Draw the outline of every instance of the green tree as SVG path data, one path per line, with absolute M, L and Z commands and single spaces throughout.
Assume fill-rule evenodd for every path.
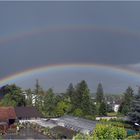
M 24 96 L 22 91 L 20 87 L 19 87 L 14 84 L 10 85 L 7 85 L 6 90 L 7 88 L 6 92 L 7 91 L 6 95 L 4 96 L 1 102 L 1 105 L 4 106 L 15 106 L 13 107 L 18 106 L 25 106 L 25 96 Z
M 87 81 L 82 80 L 84 81 L 81 81 L 78 85 L 77 83 L 76 90 L 74 96 L 74 103 L 73 103 L 75 108 L 83 109 L 82 110 L 84 114 L 89 114 L 90 112 L 90 95 L 88 94 L 90 94 L 88 86 L 86 82 Z
M 103 88 L 101 83 L 99 83 L 97 88 L 96 97 L 96 103 L 100 103 L 104 101 L 104 97 Z
M 43 102 L 44 96 L 44 92 L 39 83 L 39 81 L 37 78 L 36 82 L 35 89 L 33 93 L 33 97 L 35 101 L 35 106 L 40 110 L 42 110 L 43 105 L 44 101 Z
M 43 110 L 44 114 L 48 117 L 52 117 L 55 116 L 56 113 L 55 112 L 56 104 L 57 106 L 56 100 L 56 96 L 54 94 L 52 89 L 50 89 L 52 88 L 48 89 L 44 97 L 44 103 Z
M 71 109 L 71 104 L 67 102 L 61 101 L 59 103 L 58 101 L 56 108 L 56 112 L 58 116 L 63 116 L 65 114 L 69 113 Z
M 83 111 L 80 109 L 78 108 L 74 110 L 73 115 L 79 117 L 83 116 Z
M 28 90 L 25 90 L 26 104 L 26 106 L 33 106 L 32 102 L 33 98 L 33 94 L 32 96 L 33 93 L 31 89 L 26 89 Z
M 105 102 L 101 102 L 99 108 L 99 115 L 104 116 L 108 115 L 107 114 L 107 107 Z
M 97 88 L 96 97 L 96 108 L 97 112 L 95 112 L 99 115 L 103 115 L 103 116 L 107 114 L 107 105 L 105 101 L 104 96 L 103 88 L 101 83 L 99 83 Z
M 133 98 L 131 105 L 131 109 L 128 115 L 131 121 L 131 122 L 140 124 L 140 93 L 138 90 L 138 94 Z
M 130 87 L 129 86 L 126 90 L 126 91 L 123 96 L 122 102 L 119 109 L 119 112 L 125 115 L 129 114 L 127 113 L 130 112 L 130 107 L 134 96 L 133 91 L 134 90 Z
M 69 84 L 69 85 L 66 93 L 70 99 L 70 101 L 73 105 L 74 99 L 75 90 L 72 83 Z

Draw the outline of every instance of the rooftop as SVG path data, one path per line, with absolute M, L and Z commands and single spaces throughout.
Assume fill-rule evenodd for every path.
M 67 116 L 60 117 L 57 121 L 58 125 L 65 126 L 63 127 L 71 129 L 75 131 L 80 131 L 81 133 L 85 133 L 90 132 L 88 133 L 92 132 L 95 127 L 97 122 L 95 121 L 93 121 L 77 117 L 71 116 L 65 115 Z
M 6 121 L 10 119 L 16 119 L 16 115 L 15 111 L 13 107 L 0 107 L 0 121 Z
M 24 118 L 33 118 L 42 117 L 42 114 L 34 107 L 27 107 L 21 106 L 23 107 L 15 107 L 15 111 L 18 118 L 21 118 L 19 117 Z

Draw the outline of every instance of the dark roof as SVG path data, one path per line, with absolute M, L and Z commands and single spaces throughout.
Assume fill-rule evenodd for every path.
M 42 117 L 42 114 L 34 107 L 15 107 L 16 116 L 19 118 L 21 117 L 22 118 L 27 118 L 38 117 Z
M 67 137 L 67 139 L 72 139 L 74 135 L 78 134 L 74 131 L 70 129 L 68 129 L 64 127 L 60 126 L 55 126 L 57 127 L 54 127 L 50 130 L 58 134 L 60 134 Z
M 13 107 L 0 107 L 0 121 L 6 121 L 10 119 L 16 119 L 16 115 L 15 111 Z

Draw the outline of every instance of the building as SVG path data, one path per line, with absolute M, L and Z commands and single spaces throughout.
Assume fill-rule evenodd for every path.
M 14 123 L 16 119 L 16 115 L 15 111 L 13 107 L 0 107 L 0 122 L 7 122 L 9 126 L 10 125 Z
M 24 107 L 15 107 L 15 110 L 16 116 L 18 119 L 19 120 L 25 120 L 38 119 L 42 117 L 42 114 L 34 107 L 26 107 L 22 106 Z
M 6 133 L 9 128 L 11 128 L 12 125 L 13 127 L 16 120 L 16 115 L 15 111 L 13 107 L 0 107 L 0 132 L 4 134 L 5 133 Z
M 98 122 L 94 121 L 93 121 L 77 117 L 65 115 L 66 116 L 61 117 L 56 120 L 55 120 L 58 126 L 60 126 L 64 127 L 68 129 L 70 129 L 76 132 L 80 132 L 84 134 L 88 134 L 92 133 L 95 127 L 96 127 L 96 123 Z
M 114 112 L 118 112 L 120 105 L 118 104 L 114 104 L 113 108 Z

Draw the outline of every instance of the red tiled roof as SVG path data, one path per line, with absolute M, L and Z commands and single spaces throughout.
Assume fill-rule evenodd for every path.
M 5 121 L 9 119 L 16 119 L 16 115 L 15 111 L 13 107 L 0 107 L 0 121 L 4 121 L 5 119 Z

